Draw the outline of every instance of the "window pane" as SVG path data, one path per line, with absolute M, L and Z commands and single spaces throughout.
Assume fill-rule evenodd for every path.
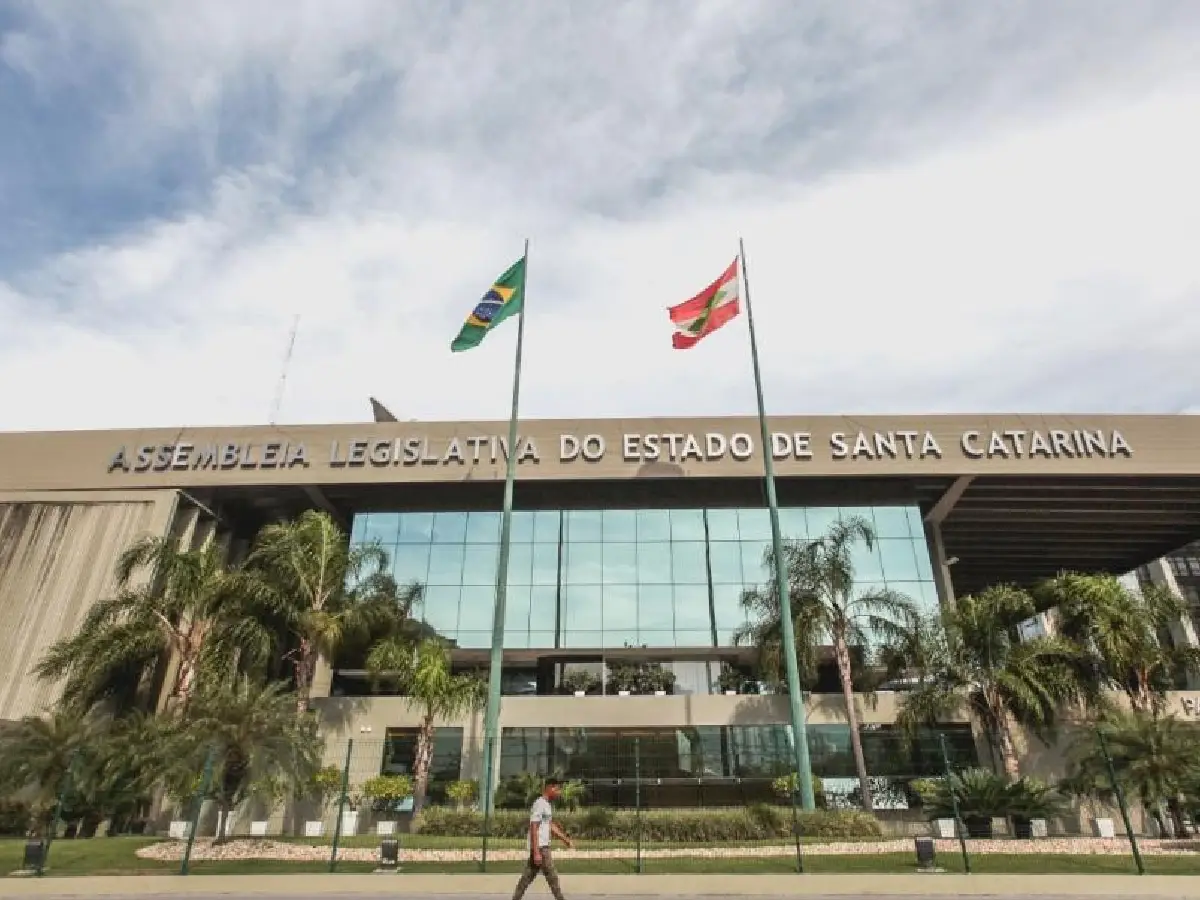
M 511 529 L 511 541 L 515 543 L 527 543 L 532 542 L 534 533 L 534 526 L 535 512 L 526 510 L 520 510 L 512 512 Z
M 598 542 L 602 540 L 602 513 L 597 510 L 571 510 L 566 513 L 566 538 L 570 543 L 581 542 Z
M 508 576 L 508 585 L 526 585 L 531 584 L 533 545 L 526 543 L 510 543 L 510 550 Z
M 537 630 L 553 632 L 556 621 L 556 608 L 558 593 L 557 588 L 533 586 L 530 592 L 530 630 L 537 631 Z
M 496 598 L 494 586 L 469 586 L 462 589 L 460 606 L 459 631 L 491 631 Z M 519 606 L 524 602 L 527 608 L 527 589 L 518 588 L 506 594 L 506 621 L 507 619 L 507 607 L 515 603 Z M 522 600 L 523 595 L 526 599 Z
M 671 537 L 670 520 L 669 511 L 664 509 L 644 509 L 637 511 L 637 541 L 641 543 L 650 542 L 669 541 Z
M 556 647 L 553 631 L 545 632 L 539 632 L 531 631 L 529 634 L 529 648 L 534 649 L 550 649 Z
M 429 576 L 429 584 L 434 585 L 456 585 L 461 583 L 464 554 L 464 545 L 434 545 L 431 550 Z
M 426 587 L 424 610 L 426 622 L 443 636 L 452 637 L 457 630 L 460 587 L 434 586 Z
M 598 586 L 579 586 L 571 585 L 566 590 L 566 629 L 571 632 L 583 630 L 600 631 L 602 627 L 602 589 Z
M 804 508 L 781 508 L 779 512 L 781 533 L 784 538 L 799 540 L 804 539 L 808 536 L 807 525 L 807 520 Z M 770 539 L 769 531 L 765 538 Z
M 702 511 L 698 509 L 674 509 L 670 511 L 671 531 L 671 537 L 673 541 L 704 540 L 705 536 Z
M 498 545 L 469 545 L 465 547 L 463 571 L 463 585 L 496 585 L 499 550 Z M 510 565 L 512 560 L 510 553 Z
M 637 588 L 632 585 L 605 585 L 604 592 L 603 625 L 608 645 L 620 646 L 623 641 L 616 641 L 614 635 L 618 632 L 627 631 L 632 635 L 636 630 L 638 599 Z
M 677 584 L 704 584 L 707 580 L 704 547 L 703 542 L 676 542 L 671 544 L 672 558 L 672 571 L 673 581 Z
M 371 543 L 376 542 L 388 547 L 396 542 L 398 529 L 398 515 L 391 513 L 373 513 L 368 516 L 362 528 L 362 536 L 361 543 Z
M 603 511 L 603 542 L 632 542 L 636 540 L 636 512 L 632 510 L 619 510 L 609 509 Z
M 560 515 L 559 510 L 539 510 L 535 513 L 534 522 L 534 531 L 533 538 L 535 542 L 557 544 L 559 539 Z
M 909 538 L 909 530 L 907 509 L 903 506 L 881 506 L 873 508 L 876 533 L 878 538 Z
M 908 521 L 909 535 L 914 538 L 924 538 L 925 532 L 920 509 L 915 506 L 910 506 L 906 508 L 906 516 Z
M 671 584 L 671 547 L 670 543 L 656 542 L 651 543 L 643 542 L 637 546 L 637 581 L 642 584 Z
M 808 530 L 808 536 L 812 539 L 818 539 L 824 536 L 831 524 L 837 520 L 838 512 L 837 507 L 811 507 L 806 509 L 806 515 Z
M 769 577 L 769 573 L 764 561 L 764 553 L 769 546 L 769 542 L 755 541 L 757 542 L 741 542 L 741 549 L 742 565 L 745 582 L 756 584 L 765 583 Z
M 606 543 L 603 547 L 603 580 L 605 584 L 626 584 L 631 585 L 637 583 L 636 554 L 636 544 L 631 542 L 619 543 Z
M 674 647 L 676 644 L 673 631 L 667 630 L 639 630 L 638 635 L 638 643 L 643 644 L 650 648 Z
M 433 525 L 433 542 L 438 543 L 461 543 L 465 541 L 467 525 L 467 512 L 440 512 L 435 514 Z
M 870 550 L 862 541 L 857 541 L 851 547 L 851 559 L 853 566 L 855 582 L 870 581 L 882 581 L 884 576 L 880 555 L 880 550 L 878 541 Z
M 397 545 L 394 551 L 393 564 L 393 574 L 399 584 L 403 585 L 413 581 L 427 583 L 430 549 L 429 544 L 415 544 L 405 545 Z
M 741 540 L 756 540 L 767 541 L 771 540 L 770 516 L 768 508 L 744 508 L 738 510 L 738 520 L 739 536 Z
M 557 542 L 536 544 L 532 546 L 533 562 L 533 583 L 543 585 L 554 585 L 558 583 L 559 573 L 559 548 Z
M 738 517 L 738 511 L 734 509 L 708 509 L 707 514 L 710 540 L 739 540 Z
M 480 543 L 499 542 L 501 519 L 501 514 L 497 512 L 472 512 L 468 515 L 466 535 L 466 542 L 471 543 Z
M 492 636 L 490 631 L 459 631 L 457 638 L 457 642 L 460 647 L 467 649 L 482 649 L 491 647 L 491 640 Z
M 740 605 L 740 599 L 742 591 L 741 585 L 714 585 L 714 612 L 718 629 L 734 629 L 742 625 L 745 619 L 745 614 Z
M 509 589 L 506 594 L 505 627 L 506 638 L 509 633 L 519 631 L 528 632 L 530 613 L 530 587 L 515 587 Z M 468 589 L 464 589 L 462 604 L 464 623 L 467 619 L 469 606 L 467 593 Z M 472 628 L 481 627 L 472 623 Z M 488 619 L 492 618 L 489 613 Z
M 740 586 L 743 581 L 741 547 L 740 543 L 729 541 L 712 542 L 710 549 L 713 584 L 735 584 Z
M 922 580 L 933 581 L 932 565 L 928 545 L 922 536 L 921 538 L 914 539 L 913 544 L 914 555 L 916 562 L 918 577 Z
M 912 542 L 907 539 L 893 539 L 880 539 L 879 544 L 880 555 L 882 560 L 883 575 L 888 582 L 915 581 L 919 578 Z
M 566 550 L 567 556 L 567 582 L 571 584 L 600 584 L 602 580 L 602 544 L 597 542 L 573 543 L 567 546 Z
M 365 532 L 370 514 L 355 514 L 352 519 L 351 531 L 350 542 L 356 544 L 362 542 L 362 537 Z
M 595 630 L 593 631 L 569 631 L 564 633 L 563 646 L 572 649 L 584 648 L 589 649 L 604 648 L 603 632 Z
M 398 542 L 403 543 L 427 543 L 432 540 L 433 524 L 433 513 L 404 513 L 399 515 L 399 523 Z
M 712 637 L 710 632 L 705 630 L 675 631 L 675 646 L 684 647 L 706 647 L 712 645 Z M 698 690 L 694 688 L 686 693 L 707 693 L 707 690 Z
M 708 603 L 708 588 L 703 585 L 678 585 L 674 592 L 674 605 L 675 627 L 677 632 L 684 630 L 703 630 L 706 634 L 710 626 Z M 710 643 L 710 638 L 706 637 L 702 643 Z
M 673 608 L 673 591 L 671 586 L 639 586 L 638 591 L 637 625 L 639 630 L 673 630 L 674 625 Z

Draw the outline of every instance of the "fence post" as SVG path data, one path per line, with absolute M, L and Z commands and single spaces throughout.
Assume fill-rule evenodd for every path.
M 480 871 L 487 873 L 487 861 L 491 816 L 493 805 L 493 798 L 484 797 L 482 792 L 490 785 L 495 789 L 496 785 L 488 772 L 483 772 L 480 782 L 480 801 L 483 806 L 483 811 Z M 493 739 L 485 736 L 484 766 L 490 765 L 494 763 L 495 748 Z
M 636 858 L 635 870 L 639 875 L 643 871 L 642 848 L 641 794 L 640 757 L 640 737 L 634 737 L 634 751 L 635 757 L 634 761 L 635 789 L 635 824 Z
M 1139 876 L 1145 874 L 1144 862 L 1141 855 L 1136 836 L 1132 827 L 1123 790 L 1118 783 L 1114 767 L 1102 729 L 1096 725 L 1096 732 L 1101 750 L 1115 795 Z
M 49 829 L 43 841 L 43 849 L 40 861 L 36 871 L 37 876 L 42 877 L 48 859 L 51 845 L 61 822 L 61 817 L 66 795 L 70 785 L 72 774 L 78 751 L 74 750 L 69 756 L 56 799 L 54 810 Z
M 944 733 L 939 732 L 939 742 L 944 764 L 947 792 L 951 799 L 957 833 L 959 838 L 960 848 L 966 874 L 971 874 L 972 870 L 966 840 L 966 829 L 960 813 L 958 799 L 951 783 L 952 772 L 947 745 Z
M 353 739 L 348 739 L 337 814 L 332 842 L 329 866 L 329 873 L 336 872 L 337 857 L 342 828 L 342 824 L 347 797 L 350 765 L 353 746 Z
M 799 791 L 799 777 L 797 773 L 795 782 L 789 785 L 791 789 L 789 793 L 791 799 L 792 821 L 795 844 L 797 870 L 798 874 L 804 872 L 800 824 L 797 803 L 797 795 Z
M 211 785 L 215 765 L 216 747 L 210 749 L 205 764 L 199 788 L 194 797 L 195 806 L 192 817 L 182 860 L 180 874 L 187 876 L 190 870 L 190 860 L 199 823 L 204 799 Z

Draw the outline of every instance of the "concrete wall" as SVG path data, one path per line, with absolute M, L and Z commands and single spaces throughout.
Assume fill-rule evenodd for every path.
M 147 534 L 165 534 L 174 513 L 176 493 L 172 491 L 142 491 L 134 492 L 98 492 L 26 495 L 0 493 L 0 623 L 0 720 L 45 712 L 54 706 L 60 693 L 58 687 L 36 679 L 29 673 L 52 643 L 75 632 L 91 607 L 100 599 L 109 596 L 115 587 L 113 572 L 118 556 L 135 540 Z

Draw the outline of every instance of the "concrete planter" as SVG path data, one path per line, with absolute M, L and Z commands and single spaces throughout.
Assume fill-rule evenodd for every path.
M 253 821 L 250 824 L 250 835 L 253 837 L 266 837 L 268 830 L 268 822 L 263 820 Z
M 341 823 L 341 834 L 345 837 L 352 837 L 357 835 L 359 820 L 359 814 L 357 810 L 343 812 Z
M 618 696 L 630 696 L 631 692 L 627 690 L 619 690 L 618 692 Z
M 574 696 L 577 697 L 583 697 L 587 694 L 586 693 L 585 691 L 574 691 Z
M 185 820 L 174 820 L 169 823 L 168 832 L 169 838 L 176 840 L 185 840 L 188 836 L 191 830 L 192 822 Z
M 316 838 L 323 837 L 324 833 L 324 825 L 323 821 L 317 820 L 305 821 L 304 830 L 305 837 L 309 837 Z
M 380 821 L 376 823 L 376 834 L 379 836 L 393 836 L 396 832 L 396 821 Z
M 1105 817 L 1103 818 L 1096 818 L 1094 822 L 1097 837 L 1110 839 L 1115 837 L 1115 828 L 1113 819 Z
M 936 819 L 934 823 L 936 833 L 939 838 L 946 839 L 953 839 L 956 835 L 956 824 L 954 819 L 950 818 Z

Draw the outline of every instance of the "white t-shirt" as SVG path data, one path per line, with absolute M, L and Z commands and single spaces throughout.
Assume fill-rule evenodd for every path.
M 543 796 L 539 796 L 530 807 L 530 824 L 537 824 L 538 849 L 549 848 L 551 841 L 551 835 L 552 807 L 549 801 Z

